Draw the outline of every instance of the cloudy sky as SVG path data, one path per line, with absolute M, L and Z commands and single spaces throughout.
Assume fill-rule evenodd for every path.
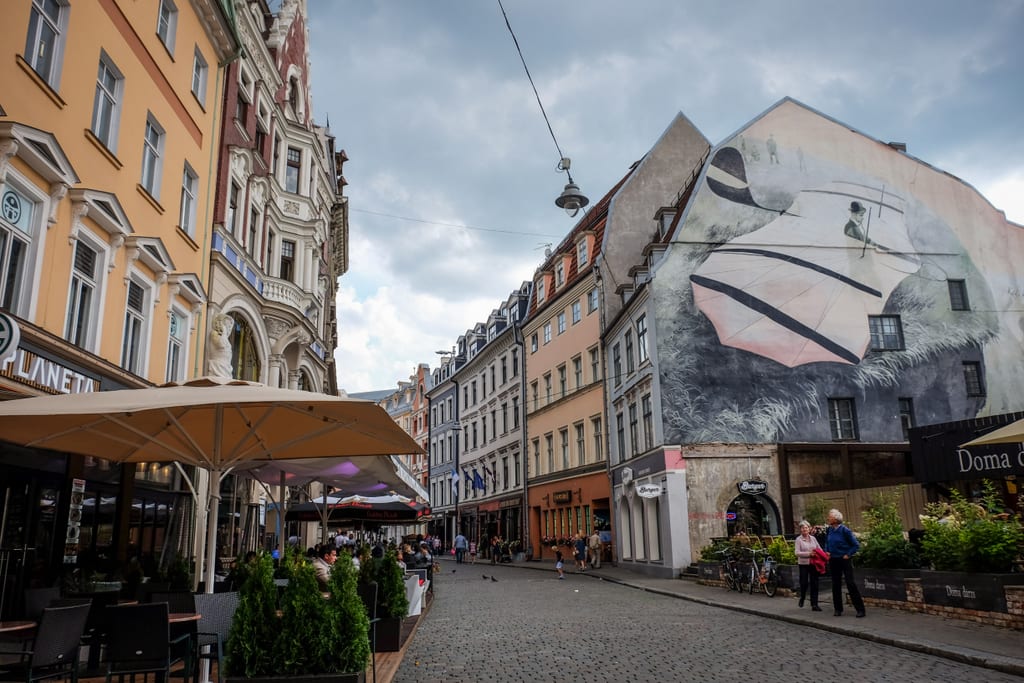
M 972 184 L 1011 219 L 1024 224 L 1024 75 L 1024 0 L 909 0 L 680 2 L 676 0 L 502 0 L 562 152 L 571 158 L 573 178 L 595 203 L 654 143 L 678 111 L 684 113 L 715 145 L 787 95 L 879 140 L 907 142 L 909 153 Z M 462 333 L 489 315 L 540 264 L 545 244 L 558 243 L 576 222 L 552 204 L 568 180 L 555 169 L 559 157 L 496 0 L 310 0 L 312 93 L 317 122 L 327 122 L 350 158 L 344 169 L 350 201 L 350 271 L 342 278 L 339 299 L 339 386 L 350 392 L 395 388 L 420 363 L 437 364 L 436 350 L 450 349 Z

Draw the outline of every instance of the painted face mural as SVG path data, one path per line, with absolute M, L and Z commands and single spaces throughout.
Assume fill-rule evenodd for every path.
M 973 226 L 951 223 L 930 205 L 937 183 L 916 184 L 913 166 L 889 166 L 875 153 L 878 143 L 840 128 L 800 144 L 807 118 L 762 122 L 716 150 L 655 280 L 661 284 L 654 293 L 659 337 L 670 351 L 661 360 L 666 442 L 713 442 L 832 441 L 828 408 L 831 399 L 847 397 L 856 404 L 859 441 L 903 441 L 898 405 L 918 405 L 914 418 L 919 425 L 976 415 L 986 403 L 984 393 L 964 390 L 965 365 L 975 366 L 984 382 L 984 347 L 1000 334 L 989 282 L 966 252 L 959 235 Z M 969 295 L 970 304 L 956 305 L 953 293 Z M 768 150 L 769 126 L 774 127 L 775 151 Z
M 858 364 L 871 342 L 868 317 L 881 314 L 891 294 L 907 275 L 915 273 L 922 267 L 910 241 L 904 221 L 904 200 L 884 187 L 835 180 L 819 188 L 803 190 L 778 217 L 760 229 L 738 237 L 714 250 L 691 277 L 695 304 L 711 320 L 722 344 L 750 351 L 790 367 L 822 361 Z M 708 175 L 708 188 L 723 198 L 757 207 L 745 182 L 745 171 L 739 151 L 728 147 L 717 152 Z

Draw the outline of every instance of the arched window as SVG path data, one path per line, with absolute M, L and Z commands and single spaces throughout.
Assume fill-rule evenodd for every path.
M 230 315 L 234 321 L 234 330 L 232 350 L 232 373 L 234 378 L 250 381 L 260 381 L 261 375 L 261 366 L 255 334 L 246 320 L 237 313 L 232 312 Z
M 730 504 L 727 510 L 727 528 L 729 537 L 741 533 L 752 536 L 779 535 L 781 527 L 778 510 L 773 501 L 764 495 L 739 494 Z

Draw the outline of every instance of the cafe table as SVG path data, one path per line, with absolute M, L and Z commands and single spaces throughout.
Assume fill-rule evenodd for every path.
M 0 621 L 0 633 L 14 633 L 31 629 L 37 626 L 37 622 L 33 621 L 22 620 L 20 621 Z

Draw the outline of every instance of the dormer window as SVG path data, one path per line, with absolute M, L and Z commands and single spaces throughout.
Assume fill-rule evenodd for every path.
M 662 207 L 656 214 L 655 218 L 658 223 L 658 235 L 659 239 L 664 237 L 667 233 L 676 215 L 676 211 L 674 208 Z
M 538 279 L 536 284 L 537 298 L 537 302 L 543 302 L 545 299 L 545 291 L 544 282 L 543 278 Z
M 585 239 L 580 241 L 577 247 L 577 257 L 578 267 L 584 266 L 588 261 L 589 257 L 587 240 Z
M 565 282 L 565 268 L 563 263 L 556 264 L 555 277 L 556 287 L 561 287 Z

